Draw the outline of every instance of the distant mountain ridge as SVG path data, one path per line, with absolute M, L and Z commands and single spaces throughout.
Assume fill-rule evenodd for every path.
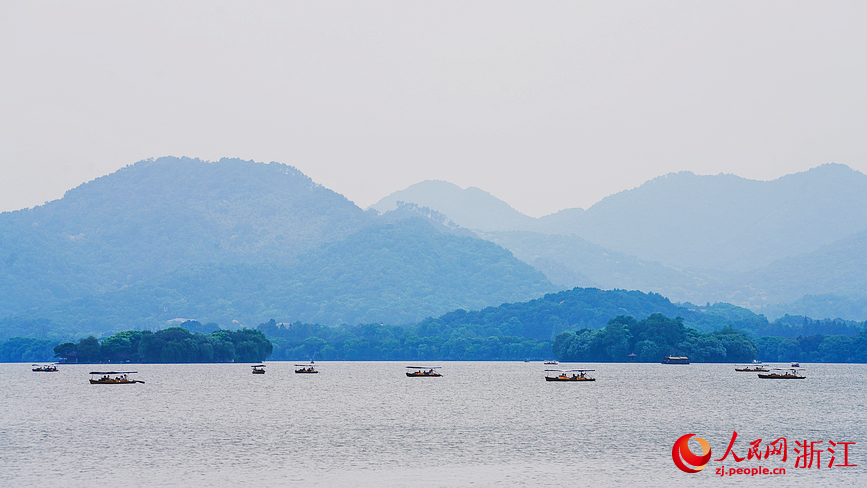
M 795 300 L 808 293 L 834 293 L 845 299 L 867 301 L 867 294 L 856 271 L 810 265 L 808 273 L 804 269 L 808 262 L 831 260 L 836 265 L 861 270 L 860 256 L 867 255 L 867 245 L 860 240 L 846 241 L 852 235 L 867 230 L 867 176 L 842 164 L 825 164 L 804 172 L 790 175 L 771 181 L 752 181 L 732 175 L 699 176 L 689 172 L 666 174 L 635 188 L 607 197 L 587 210 L 568 209 L 537 219 L 515 217 L 515 210 L 486 193 L 473 193 L 486 201 L 480 209 L 467 208 L 473 203 L 464 198 L 458 206 L 452 199 L 459 193 L 453 188 L 439 197 L 435 191 L 445 185 L 425 182 L 400 192 L 400 200 L 422 204 L 462 225 L 471 227 L 482 237 L 510 249 L 517 257 L 545 272 L 551 281 L 565 287 L 578 286 L 636 289 L 661 293 L 675 300 L 703 302 L 717 300 L 757 308 Z M 800 267 L 803 274 L 792 280 L 792 269 Z M 852 316 L 844 318 L 862 320 L 867 317 Z
M 463 189 L 454 184 L 438 180 L 426 180 L 399 191 L 392 193 L 370 207 L 383 214 L 396 209 L 399 201 L 409 202 L 435 210 L 447 216 L 457 224 L 468 229 L 482 229 L 490 231 L 531 230 L 535 224 L 536 219 L 522 214 L 501 200 L 486 192 L 474 187 Z
M 840 164 L 826 164 L 805 172 L 789 175 L 767 182 L 749 180 L 732 175 L 698 176 L 688 172 L 670 174 L 654 179 L 635 189 L 607 197 L 586 211 L 570 230 L 592 242 L 648 260 L 686 267 L 718 269 L 728 271 L 744 271 L 768 264 L 778 259 L 814 251 L 822 246 L 867 229 L 867 176 Z
M 463 227 L 483 232 L 530 231 L 546 234 L 575 234 L 593 243 L 649 261 L 657 261 L 681 267 L 744 271 L 769 264 L 775 260 L 812 251 L 850 235 L 867 229 L 867 176 L 842 164 L 825 164 L 805 172 L 788 175 L 772 181 L 755 181 L 728 174 L 701 176 L 688 172 L 673 173 L 655 178 L 632 190 L 626 190 L 605 198 L 588 209 L 568 209 L 537 219 L 522 214 L 490 194 L 476 188 L 461 189 L 455 185 L 439 181 L 426 181 L 387 196 L 370 207 L 381 212 L 393 208 L 397 201 L 413 202 L 440 212 Z
M 235 324 L 255 325 L 270 319 L 320 321 L 325 325 L 354 321 L 414 321 L 462 307 L 482 307 L 530 299 L 555 289 L 540 272 L 513 257 L 509 252 L 466 231 L 437 227 L 412 213 L 397 219 L 363 211 L 343 196 L 317 184 L 290 165 L 226 159 L 215 162 L 171 157 L 142 161 L 69 191 L 63 198 L 37 208 L 0 214 L 0 316 L 50 320 L 60 328 L 97 334 L 131 328 L 156 328 L 179 317 L 231 326 Z

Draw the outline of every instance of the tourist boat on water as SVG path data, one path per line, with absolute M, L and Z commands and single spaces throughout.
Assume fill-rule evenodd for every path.
M 91 375 L 90 384 L 129 384 L 140 383 L 144 384 L 146 382 L 139 380 L 129 379 L 127 375 L 138 373 L 134 371 L 123 372 L 110 371 L 106 372 L 90 372 Z M 94 375 L 102 375 L 98 378 L 94 378 Z
M 265 374 L 265 366 L 264 364 L 260 364 L 258 365 L 253 365 L 252 368 L 252 374 Z
M 759 364 L 750 365 L 736 366 L 735 369 L 736 372 L 768 372 L 769 370 L 759 363 Z
M 42 365 L 42 366 L 35 364 L 32 365 L 34 366 L 32 369 L 33 372 L 57 372 L 58 370 L 56 366 L 54 365 Z
M 548 360 L 543 363 L 546 365 L 557 365 L 560 363 L 556 360 Z
M 408 369 L 413 369 L 414 371 L 405 372 L 407 377 L 441 377 L 442 375 L 434 370 L 442 368 L 440 367 L 429 367 L 407 366 Z
M 662 364 L 690 364 L 688 357 L 678 357 L 668 356 L 662 359 Z
M 591 369 L 573 369 L 569 370 L 551 369 L 546 369 L 545 372 L 554 372 L 559 373 L 554 376 L 546 375 L 546 381 L 597 381 L 592 376 L 587 376 L 587 372 L 596 371 Z
M 804 375 L 799 373 L 798 371 L 802 371 L 802 369 L 795 368 L 791 368 L 788 370 L 780 368 L 775 368 L 774 371 L 766 374 L 759 373 L 758 377 L 762 379 L 805 379 Z
M 315 369 L 314 361 L 311 361 L 310 364 L 296 364 L 295 366 L 300 369 L 295 369 L 295 373 L 304 374 L 314 374 L 320 372 Z
M 791 364 L 791 368 L 800 368 L 800 366 L 799 362 L 792 362 Z

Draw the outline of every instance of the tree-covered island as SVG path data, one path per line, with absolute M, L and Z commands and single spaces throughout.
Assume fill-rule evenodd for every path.
M 749 362 L 756 358 L 759 352 L 754 342 L 743 333 L 729 327 L 706 334 L 684 326 L 682 317 L 672 319 L 657 313 L 639 321 L 630 316 L 621 315 L 611 319 L 603 329 L 595 330 L 585 328 L 574 332 L 563 332 L 556 337 L 553 346 L 554 357 L 561 361 L 576 362 L 620 362 L 631 360 L 638 362 L 659 362 L 663 356 L 688 356 L 692 362 Z
M 261 362 L 272 353 L 272 345 L 261 331 L 252 329 L 226 330 L 218 330 L 208 334 L 192 333 L 184 327 L 172 327 L 155 332 L 145 331 L 127 331 L 119 332 L 105 339 L 101 343 L 93 336 L 82 339 L 77 343 L 67 342 L 54 347 L 55 356 L 64 362 L 75 363 L 199 363 L 222 362 Z

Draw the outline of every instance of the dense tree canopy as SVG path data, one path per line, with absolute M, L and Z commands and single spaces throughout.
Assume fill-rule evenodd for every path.
M 653 314 L 637 322 L 633 317 L 621 315 L 611 319 L 602 330 L 581 329 L 575 332 L 563 332 L 556 337 L 553 346 L 553 353 L 557 360 L 575 362 L 621 362 L 632 360 L 639 362 L 659 362 L 665 356 L 688 356 L 692 362 L 747 362 L 756 358 L 758 351 L 754 343 L 744 334 L 730 328 L 725 328 L 710 334 L 705 334 L 684 326 L 682 317 L 672 319 L 660 314 Z
M 126 331 L 117 333 L 100 342 L 92 336 L 82 339 L 77 343 L 65 343 L 54 347 L 55 356 L 66 362 L 99 363 L 122 363 L 126 362 L 145 363 L 237 362 L 260 362 L 272 353 L 273 346 L 261 331 L 252 329 L 242 329 L 235 331 L 221 330 L 208 334 L 191 333 L 184 327 L 172 327 L 155 332 L 145 331 Z

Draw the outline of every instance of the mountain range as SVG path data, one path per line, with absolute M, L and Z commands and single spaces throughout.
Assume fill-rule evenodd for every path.
M 862 235 L 867 229 L 867 176 L 844 165 L 828 164 L 770 181 L 749 180 L 732 175 L 700 176 L 688 172 L 674 173 L 656 178 L 639 187 L 612 195 L 587 209 L 568 209 L 536 219 L 526 216 L 486 192 L 476 188 L 463 189 L 442 181 L 425 181 L 388 196 L 371 207 L 383 213 L 401 202 L 409 202 L 441 213 L 456 224 L 474 230 L 477 235 L 511 250 L 518 258 L 542 271 L 554 284 L 564 287 L 593 286 L 654 291 L 677 301 L 732 303 L 780 316 L 788 304 L 800 309 L 808 301 L 810 315 L 863 320 L 867 315 L 867 293 L 863 277 L 867 271 L 867 243 Z
M 841 165 L 828 165 L 770 182 L 755 182 L 727 175 L 703 178 L 686 172 L 658 178 L 638 188 L 613 195 L 587 210 L 569 209 L 538 219 L 523 215 L 486 192 L 441 182 L 424 182 L 387 197 L 367 211 L 287 165 L 228 159 L 215 162 L 169 157 L 142 161 L 68 191 L 63 198 L 35 208 L 0 214 L 0 340 L 26 329 L 41 337 L 70 338 L 134 329 L 156 329 L 193 319 L 211 328 L 252 326 L 272 320 L 323 324 L 414 324 L 461 310 L 479 311 L 509 303 L 525 302 L 566 289 L 642 290 L 680 302 L 678 310 L 713 310 L 731 319 L 753 314 L 728 305 L 711 307 L 711 302 L 728 303 L 779 315 L 790 313 L 863 320 L 867 313 L 864 276 L 867 271 L 867 186 L 864 175 Z M 613 293 L 622 302 L 608 308 L 629 314 L 636 295 Z M 581 325 L 538 318 L 563 330 Z M 490 330 L 513 330 L 507 324 L 493 325 Z M 592 323 L 600 327 L 606 319 L 601 316 Z
M 162 158 L 142 161 L 69 191 L 63 198 L 35 208 L 0 214 L 0 316 L 52 320 L 49 334 L 82 333 L 102 334 L 119 330 L 163 327 L 166 323 L 191 318 L 228 327 L 253 326 L 273 318 L 319 322 L 326 325 L 380 321 L 399 325 L 461 308 L 477 309 L 506 302 L 528 300 L 557 289 L 540 273 L 499 246 L 412 213 L 384 215 L 364 211 L 342 196 L 317 184 L 289 165 L 225 159 L 212 163 L 186 158 Z

